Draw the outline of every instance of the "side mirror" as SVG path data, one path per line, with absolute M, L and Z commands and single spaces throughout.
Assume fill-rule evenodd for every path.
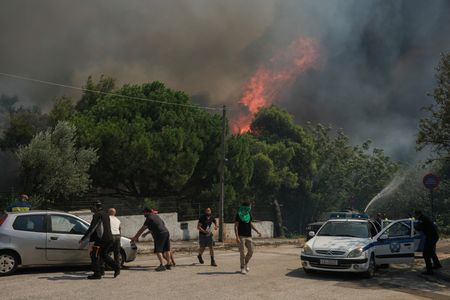
M 308 236 L 310 237 L 314 237 L 315 236 L 315 232 L 313 231 L 309 231 Z
M 388 235 L 387 234 L 383 234 L 377 239 L 381 240 L 385 240 L 388 239 Z

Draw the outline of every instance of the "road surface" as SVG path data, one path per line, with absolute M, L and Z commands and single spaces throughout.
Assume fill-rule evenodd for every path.
M 291 245 L 275 247 L 257 247 L 254 257 L 250 265 L 250 273 L 246 275 L 239 274 L 239 253 L 234 250 L 223 251 L 216 253 L 217 268 L 197 263 L 195 254 L 179 254 L 176 258 L 178 266 L 172 270 L 159 273 L 152 270 L 158 265 L 153 255 L 143 255 L 124 269 L 119 277 L 114 279 L 108 271 L 104 279 L 95 281 L 86 280 L 87 271 L 82 268 L 54 268 L 21 270 L 17 275 L 0 278 L 1 299 L 155 299 L 197 299 L 201 298 L 220 299 L 363 299 L 450 299 L 450 284 L 420 276 L 417 270 L 406 265 L 379 271 L 374 279 L 362 279 L 359 275 L 323 274 L 306 275 L 299 267 L 299 247 Z M 204 259 L 207 264 L 210 259 Z

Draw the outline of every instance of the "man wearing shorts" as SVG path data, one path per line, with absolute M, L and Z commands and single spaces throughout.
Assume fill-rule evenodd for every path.
M 213 224 L 214 226 L 214 230 L 217 230 L 217 223 L 215 219 L 212 215 L 211 208 L 205 208 L 205 214 L 199 218 L 197 229 L 199 230 L 199 253 L 197 257 L 200 263 L 204 265 L 204 261 L 202 255 L 206 247 L 208 247 L 210 252 L 211 260 L 211 266 L 217 266 L 214 258 L 213 239 Z
M 170 248 L 170 235 L 168 230 L 165 225 L 164 221 L 151 209 L 146 208 L 143 212 L 146 219 L 145 223 L 132 239 L 133 242 L 137 242 L 142 233 L 147 229 L 151 231 L 154 239 L 154 252 L 158 258 L 160 262 L 160 266 L 155 269 L 155 271 L 163 271 L 171 269 Z M 164 258 L 168 263 L 164 267 Z

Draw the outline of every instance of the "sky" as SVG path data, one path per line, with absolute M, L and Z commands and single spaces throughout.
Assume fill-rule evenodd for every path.
M 80 1 L 52 0 L 10 0 L 0 2 L 0 72 L 13 74 L 78 86 L 82 86 L 90 74 L 98 79 L 101 73 L 116 78 L 119 83 L 140 83 L 160 80 L 172 88 L 186 91 L 199 104 L 214 106 L 225 104 L 232 109 L 232 118 L 247 110 L 240 103 L 246 88 L 259 70 L 290 70 L 290 59 L 275 59 L 281 53 L 291 53 L 289 46 L 299 40 L 314 40 L 316 58 L 311 66 L 299 72 L 290 72 L 289 83 L 279 85 L 270 102 L 286 108 L 301 125 L 307 122 L 328 124 L 344 130 L 356 144 L 369 139 L 396 159 L 407 160 L 415 156 L 415 142 L 419 119 L 426 114 L 421 108 L 432 103 L 431 94 L 436 83 L 434 75 L 441 53 L 450 50 L 450 1 L 442 0 L 425 1 L 421 0 L 244 0 L 173 0 L 169 1 L 143 0 L 102 0 Z M 48 110 L 55 96 L 67 94 L 77 96 L 68 90 L 0 76 L 0 94 L 11 96 L 17 95 L 23 105 L 36 105 Z

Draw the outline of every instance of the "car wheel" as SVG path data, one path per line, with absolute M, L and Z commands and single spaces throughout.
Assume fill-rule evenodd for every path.
M 9 251 L 3 251 L 1 252 L 0 253 L 0 276 L 5 276 L 13 274 L 16 270 L 19 264 L 19 259 L 18 255 L 13 252 Z
M 370 259 L 369 261 L 369 265 L 367 271 L 364 272 L 363 275 L 366 278 L 372 278 L 374 276 L 375 272 L 375 267 L 376 269 L 374 255 L 372 254 Z

